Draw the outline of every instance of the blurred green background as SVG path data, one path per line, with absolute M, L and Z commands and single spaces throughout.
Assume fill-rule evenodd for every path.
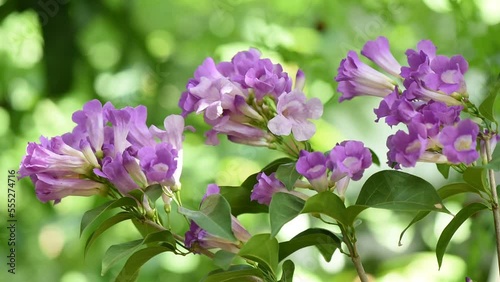
M 256 47 L 267 57 L 281 63 L 293 77 L 299 66 L 307 75 L 306 93 L 311 97 L 317 97 L 326 103 L 324 117 L 317 122 L 318 132 L 312 142 L 317 150 L 328 150 L 337 142 L 346 139 L 361 139 L 385 161 L 385 138 L 394 131 L 383 124 L 375 124 L 372 108 L 379 104 L 376 98 L 357 99 L 338 105 L 334 79 L 340 61 L 351 48 L 359 52 L 365 42 L 381 35 L 388 37 L 394 54 L 401 63 L 405 63 L 405 49 L 413 48 L 420 39 L 431 39 L 438 47 L 438 52 L 446 55 L 463 54 L 471 65 L 466 77 L 471 100 L 477 103 L 486 95 L 489 82 L 500 73 L 500 0 L 427 0 L 423 1 L 393 0 L 313 0 L 309 1 L 289 0 L 266 1 L 262 0 L 187 0 L 171 1 L 149 0 L 134 1 L 0 0 L 0 147 L 1 219 L 5 218 L 8 169 L 18 169 L 28 141 L 37 141 L 40 135 L 51 137 L 72 130 L 71 114 L 92 98 L 113 102 L 116 107 L 146 105 L 149 111 L 148 124 L 162 126 L 165 115 L 180 112 L 176 104 L 187 81 L 206 56 L 213 56 L 217 61 L 229 59 L 238 51 Z M 477 281 L 497 281 L 490 275 L 494 254 L 494 237 L 490 214 L 480 214 L 462 226 L 450 245 L 440 272 L 433 252 L 438 235 L 451 218 L 447 215 L 433 215 L 409 230 L 403 240 L 403 246 L 398 247 L 399 234 L 411 219 L 411 214 L 397 214 L 380 209 L 363 213 L 363 221 L 359 228 L 359 248 L 367 271 L 380 281 L 462 281 L 466 275 Z M 17 275 L 9 275 L 6 268 L 7 236 L 6 222 L 0 224 L 0 281 L 52 281 L 75 282 L 111 281 L 120 269 L 116 267 L 104 276 L 100 276 L 100 260 L 109 245 L 137 239 L 139 235 L 129 223 L 121 223 L 103 235 L 84 259 L 83 248 L 86 237 L 79 238 L 79 225 L 82 213 L 103 200 L 96 198 L 66 198 L 58 205 L 42 204 L 35 198 L 32 184 L 26 179 L 17 184 Z M 237 185 L 249 175 L 280 155 L 275 152 L 223 142 L 217 147 L 205 146 L 203 136 L 205 129 L 200 116 L 192 116 L 187 123 L 197 127 L 197 133 L 187 133 L 185 147 L 185 165 L 182 178 L 185 206 L 197 207 L 207 184 L 215 181 L 221 185 Z M 141 271 L 138 281 L 197 281 L 215 266 L 208 260 L 199 256 L 177 257 L 165 253 L 148 262 Z M 322 261 L 316 249 L 307 248 L 292 256 L 297 266 L 295 281 L 353 281 L 355 273 L 349 260 L 337 252 L 329 264 Z M 285 241 L 309 226 L 322 226 L 317 221 L 301 216 L 282 228 L 278 238 Z M 433 165 L 420 164 L 418 168 L 404 170 L 424 177 L 437 187 L 445 183 Z M 252 233 L 268 232 L 266 215 L 246 215 L 239 218 Z M 457 196 L 448 206 L 452 212 L 471 199 Z M 349 187 L 347 199 L 353 202 L 363 180 Z M 176 219 L 174 229 L 181 231 L 187 228 L 182 221 Z M 371 167 L 366 176 L 388 166 Z

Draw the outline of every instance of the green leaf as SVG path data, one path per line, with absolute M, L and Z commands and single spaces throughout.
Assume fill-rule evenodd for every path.
M 114 208 L 120 207 L 133 206 L 138 206 L 135 200 L 131 198 L 127 197 L 123 197 L 116 200 L 113 200 L 105 203 L 100 206 L 85 212 L 82 218 L 80 228 L 80 237 L 85 229 L 103 215 L 105 212 Z
M 209 233 L 213 235 L 233 242 L 237 241 L 232 231 L 231 218 L 231 209 L 229 204 L 220 193 L 207 196 L 202 203 L 199 211 L 193 211 L 179 206 L 179 212 L 195 222 L 199 226 L 204 229 Z
M 345 225 L 348 225 L 348 221 L 347 212 L 346 208 L 343 202 L 339 197 L 339 196 L 329 191 L 325 191 L 317 194 L 311 197 L 307 200 L 303 209 L 301 213 L 318 213 L 327 215 Z
M 485 166 L 485 168 L 490 169 L 497 171 L 500 171 L 500 146 L 496 146 L 492 154 L 492 158 L 490 162 Z
M 156 201 L 162 194 L 163 193 L 162 186 L 158 184 L 154 184 L 147 187 L 146 188 L 144 192 L 147 196 L 149 200 L 153 205 Z
M 380 164 L 381 164 L 379 159 L 375 152 L 371 149 L 369 149 L 370 152 L 372 156 L 372 163 L 378 166 L 380 166 Z
M 473 193 L 478 193 L 477 189 L 466 183 L 453 183 L 444 186 L 437 190 L 438 194 L 442 200 L 458 194 L 470 192 Z M 400 247 L 402 245 L 401 241 L 405 233 L 412 225 L 426 217 L 431 211 L 419 211 L 415 216 L 405 229 L 404 229 L 400 235 L 399 242 Z
M 247 213 L 257 213 L 268 212 L 268 206 L 260 204 L 256 201 L 251 201 L 251 191 L 254 187 L 249 188 L 242 186 L 220 186 L 220 193 L 228 202 L 231 208 L 231 211 L 234 216 Z
M 436 254 L 438 262 L 439 268 L 441 267 L 443 257 L 447 247 L 451 239 L 459 227 L 470 217 L 474 214 L 480 211 L 489 208 L 481 203 L 473 203 L 461 209 L 445 228 L 441 234 L 438 240 L 436 247 Z
M 466 182 L 477 189 L 479 191 L 487 192 L 486 169 L 482 167 L 468 167 L 463 174 L 463 178 L 465 182 Z
M 120 222 L 133 218 L 132 214 L 128 212 L 121 212 L 107 219 L 99 225 L 95 231 L 89 236 L 86 242 L 84 251 L 84 255 L 86 255 L 91 246 L 96 240 L 99 236 L 111 227 Z
M 279 179 L 285 186 L 288 190 L 292 190 L 294 186 L 296 181 L 300 178 L 301 175 L 297 172 L 296 168 L 296 164 L 297 163 L 293 162 L 291 163 L 281 164 L 278 168 L 275 175 L 277 179 Z
M 294 264 L 291 260 L 287 260 L 283 263 L 282 268 L 282 275 L 280 280 L 278 281 L 281 282 L 293 282 L 293 276 L 295 268 Z
M 500 93 L 500 75 L 493 84 L 491 84 L 490 90 L 488 95 L 485 100 L 481 103 L 479 107 L 479 111 L 484 117 L 493 122 L 497 122 L 496 121 L 494 113 L 494 106 L 497 95 Z
M 209 273 L 206 277 L 201 280 L 201 282 L 263 282 L 264 278 L 263 274 L 260 270 L 251 267 L 247 265 L 235 265 L 237 266 L 232 266 L 226 271 L 220 270 L 216 270 Z
M 278 265 L 278 261 L 279 245 L 277 240 L 269 234 L 258 234 L 251 237 L 249 241 L 241 248 L 238 254 L 242 257 L 252 260 L 256 262 L 261 266 L 270 271 L 275 277 Z
M 449 213 L 442 203 L 441 199 L 432 185 L 423 179 L 407 173 L 391 170 L 376 172 L 366 181 L 361 190 L 357 200 L 356 205 L 402 211 L 416 211 L 431 210 L 445 212 Z
M 142 237 L 146 237 L 148 234 L 157 232 L 158 230 L 158 229 L 142 221 L 135 218 L 132 218 L 132 222 L 136 228 L 142 236 Z
M 302 209 L 304 206 L 305 201 L 293 195 L 286 193 L 279 192 L 273 195 L 269 208 L 269 212 L 271 229 L 271 236 L 276 236 L 279 231 L 282 227 L 285 224 L 300 214 Z
M 166 230 L 152 233 L 145 237 L 145 238 L 111 246 L 105 253 L 103 257 L 102 264 L 102 270 L 101 275 L 103 275 L 114 265 L 119 261 L 130 256 L 138 250 L 140 249 L 143 244 L 147 244 L 155 242 L 162 242 L 167 243 L 168 248 L 172 251 L 175 247 L 175 240 L 170 232 Z
M 218 250 L 215 254 L 213 261 L 214 264 L 224 270 L 226 270 L 230 268 L 232 262 L 236 256 L 234 253 L 223 250 Z
M 353 226 L 354 222 L 359 214 L 363 211 L 367 209 L 369 207 L 365 206 L 355 205 L 350 205 L 352 206 L 348 206 L 346 212 L 347 218 L 346 225 L 351 226 Z
M 160 246 L 156 246 L 154 247 L 150 247 L 140 250 L 136 252 L 131 255 L 118 275 L 115 280 L 117 282 L 132 282 L 136 280 L 139 273 L 140 268 L 149 260 L 155 256 L 163 252 L 172 251 L 171 249 L 166 247 Z
M 327 230 L 318 228 L 310 228 L 300 233 L 294 237 L 290 240 L 279 244 L 279 261 L 281 261 L 296 251 L 305 247 L 312 246 L 316 246 L 326 261 L 329 262 L 335 250 L 340 248 L 341 244 L 341 240 L 338 236 L 331 232 Z
M 442 174 L 445 179 L 448 179 L 449 175 L 450 167 L 450 165 L 444 164 L 436 164 L 438 171 Z

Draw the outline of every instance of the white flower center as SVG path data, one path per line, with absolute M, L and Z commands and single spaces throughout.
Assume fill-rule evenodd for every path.
M 359 159 L 355 157 L 348 157 L 344 159 L 343 163 L 346 167 L 350 168 L 354 165 L 359 161 Z
M 458 151 L 462 151 L 469 150 L 471 149 L 472 141 L 472 136 L 470 135 L 462 135 L 457 138 L 454 143 L 454 148 Z
M 408 145 L 405 150 L 405 153 L 412 153 L 417 152 L 421 149 L 421 145 L 422 145 L 419 139 L 418 139 L 416 140 L 415 140 Z

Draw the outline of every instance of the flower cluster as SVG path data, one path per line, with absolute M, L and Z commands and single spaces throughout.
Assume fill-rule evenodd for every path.
M 147 112 L 144 106 L 117 109 L 109 102 L 103 106 L 97 99 L 84 104 L 83 110 L 73 113 L 73 121 L 77 124 L 72 132 L 49 139 L 41 136 L 40 143 L 28 143 L 27 154 L 22 161 L 19 172 L 21 178 L 29 176 L 35 185 L 36 195 L 43 202 L 53 200 L 57 203 L 64 197 L 72 195 L 83 196 L 98 194 L 111 195 L 115 192 L 125 195 L 135 189 L 144 189 L 153 184 L 161 184 L 167 191 L 180 189 L 180 175 L 182 167 L 182 134 L 184 130 L 184 120 L 181 116 L 173 115 L 166 117 L 164 121 L 165 131 L 153 126 L 148 128 L 146 124 Z
M 464 75 L 468 68 L 468 64 L 462 56 L 458 55 L 450 58 L 442 55 L 436 55 L 436 48 L 430 40 L 422 40 L 417 45 L 417 50 L 408 49 L 406 53 L 408 66 L 400 66 L 390 51 L 388 40 L 382 36 L 366 43 L 361 53 L 392 76 L 402 79 L 403 91 L 387 76 L 360 61 L 356 53 L 350 50 L 346 59 L 342 60 L 339 69 L 339 73 L 335 79 L 339 82 L 338 91 L 342 93 L 339 101 L 351 99 L 356 96 L 375 96 L 383 98 L 378 108 L 374 110 L 378 121 L 383 117 L 388 125 L 393 126 L 402 123 L 407 126 L 407 131 L 400 130 L 387 138 L 388 155 L 388 164 L 393 168 L 414 167 L 417 161 L 458 164 L 463 163 L 468 165 L 475 161 L 479 156 L 476 150 L 476 142 L 479 132 L 479 126 L 470 119 L 461 120 L 460 115 L 467 96 Z
M 304 185 L 306 189 L 310 187 L 316 191 L 319 192 L 335 189 L 340 196 L 343 196 L 350 180 L 360 180 L 365 170 L 372 164 L 372 156 L 370 151 L 361 141 L 348 140 L 336 145 L 333 149 L 326 154 L 319 152 L 310 152 L 303 150 L 300 152 L 300 156 L 296 164 L 296 169 L 299 174 L 308 180 L 310 186 Z M 307 199 L 306 195 L 294 190 L 289 191 L 281 181 L 277 179 L 275 173 L 270 174 L 269 176 L 262 172 L 257 175 L 257 182 L 254 187 L 251 194 L 251 200 L 257 201 L 261 204 L 269 205 L 274 194 L 280 192 L 292 194 L 300 198 Z
M 211 126 L 211 130 L 206 133 L 207 144 L 216 145 L 220 142 L 216 136 L 220 134 L 226 135 L 230 141 L 249 145 L 270 147 L 275 140 L 275 136 L 287 136 L 293 133 L 294 138 L 298 141 L 304 141 L 310 139 L 315 132 L 315 126 L 308 119 L 317 119 L 322 115 L 323 107 L 318 98 L 307 99 L 302 91 L 304 84 L 304 75 L 300 70 L 297 74 L 295 87 L 292 91 L 292 81 L 280 64 L 274 64 L 268 59 L 262 59 L 259 52 L 254 48 L 247 51 L 237 53 L 230 62 L 221 62 L 216 65 L 212 58 L 207 58 L 196 70 L 193 78 L 189 80 L 179 102 L 183 117 L 193 112 L 203 113 L 205 122 Z

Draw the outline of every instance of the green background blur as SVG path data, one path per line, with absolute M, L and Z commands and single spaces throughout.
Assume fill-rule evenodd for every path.
M 316 150 L 328 150 L 337 142 L 347 139 L 361 139 L 385 161 L 385 138 L 394 131 L 383 124 L 375 124 L 372 109 L 379 103 L 376 98 L 355 99 L 339 105 L 333 79 L 340 61 L 351 48 L 359 52 L 365 42 L 381 35 L 388 36 L 394 56 L 404 65 L 406 49 L 413 48 L 420 39 L 431 39 L 438 47 L 438 52 L 446 55 L 463 54 L 471 66 L 466 76 L 471 100 L 478 104 L 487 93 L 489 83 L 500 71 L 500 0 L 424 1 L 384 0 L 343 1 L 255 0 L 170 1 L 150 0 L 126 1 L 0 0 L 0 192 L 0 243 L 0 281 L 49 281 L 78 282 L 111 281 L 121 268 L 117 267 L 100 277 L 100 261 L 108 246 L 140 237 L 131 224 L 121 223 L 103 235 L 84 259 L 83 248 L 86 237 L 79 238 L 79 225 L 82 213 L 103 200 L 96 198 L 66 198 L 58 205 L 42 204 L 35 198 L 32 185 L 27 179 L 17 183 L 17 275 L 7 274 L 7 224 L 5 220 L 8 170 L 18 168 L 28 142 L 37 141 L 40 135 L 51 137 L 72 130 L 71 114 L 92 98 L 113 102 L 116 107 L 146 105 L 149 111 L 148 124 L 162 126 L 165 115 L 180 112 L 176 104 L 187 81 L 205 57 L 212 56 L 217 61 L 229 59 L 238 51 L 256 47 L 267 57 L 283 64 L 292 77 L 300 66 L 307 76 L 306 92 L 309 97 L 317 97 L 326 103 L 323 118 L 316 122 L 318 132 L 312 141 Z M 479 214 L 462 226 L 450 245 L 440 272 L 433 252 L 438 235 L 451 218 L 447 215 L 433 215 L 409 230 L 403 240 L 403 246 L 398 247 L 399 234 L 411 219 L 411 214 L 397 214 L 382 210 L 370 210 L 362 215 L 363 222 L 359 227 L 359 248 L 367 271 L 381 281 L 462 281 L 466 275 L 477 281 L 497 281 L 489 275 L 493 262 L 494 240 L 490 214 Z M 185 162 L 182 179 L 184 204 L 192 208 L 197 206 L 207 184 L 214 181 L 221 185 L 236 185 L 281 154 L 222 141 L 219 147 L 205 146 L 203 136 L 205 129 L 200 116 L 192 116 L 186 121 L 197 128 L 197 133 L 186 133 Z M 148 262 L 141 271 L 138 281 L 197 281 L 214 267 L 210 261 L 200 256 L 177 257 L 165 253 Z M 337 252 L 330 263 L 325 263 L 315 248 L 307 248 L 292 256 L 297 266 L 295 281 L 353 281 L 355 274 L 349 260 Z M 284 227 L 278 236 L 279 240 L 287 240 L 309 226 L 323 226 L 305 216 L 300 216 Z M 268 232 L 266 215 L 246 215 L 239 218 L 252 233 Z M 445 183 L 433 165 L 419 164 L 417 169 L 404 170 L 424 177 L 437 187 Z M 365 178 L 349 187 L 347 200 L 353 202 Z M 456 212 L 469 198 L 456 197 L 447 207 Z M 174 218 L 174 229 L 181 232 L 187 228 L 183 222 Z M 388 166 L 369 168 L 366 176 Z

